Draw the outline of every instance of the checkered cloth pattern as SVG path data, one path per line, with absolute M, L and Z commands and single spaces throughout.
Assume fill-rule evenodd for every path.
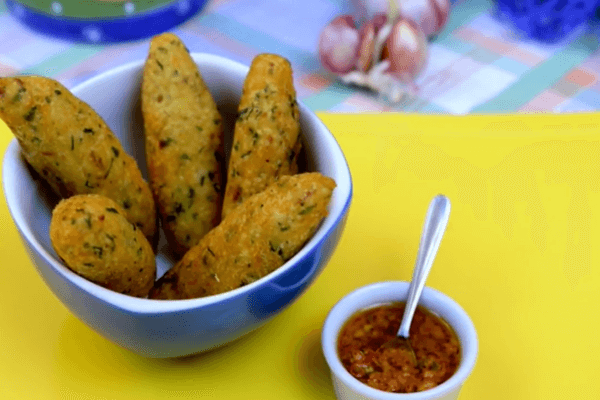
M 350 113 L 395 111 L 404 112 L 457 114 L 480 113 L 545 112 L 586 112 L 600 109 L 600 54 L 596 32 L 579 29 L 560 42 L 549 45 L 519 37 L 495 17 L 495 5 L 489 0 L 460 0 L 452 4 L 450 18 L 444 30 L 430 42 L 428 65 L 417 79 L 418 95 L 393 104 L 368 91 L 346 86 L 324 70 L 318 61 L 317 44 L 321 29 L 335 16 L 350 11 L 349 0 L 213 0 L 199 15 L 171 31 L 181 37 L 191 51 L 218 54 L 249 65 L 254 56 L 263 52 L 277 53 L 289 59 L 293 66 L 298 97 L 313 110 Z M 34 32 L 23 26 L 8 13 L 4 3 L 0 3 L 0 76 L 23 74 L 37 74 L 52 77 L 71 87 L 104 71 L 124 63 L 146 58 L 149 39 L 122 44 L 98 45 L 77 44 L 54 39 Z

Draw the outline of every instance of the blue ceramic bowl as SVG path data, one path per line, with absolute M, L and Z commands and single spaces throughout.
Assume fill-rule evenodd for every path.
M 301 129 L 304 144 L 303 170 L 318 171 L 334 179 L 337 184 L 329 208 L 329 213 L 316 233 L 297 255 L 273 273 L 253 283 L 226 293 L 199 299 L 166 301 L 135 298 L 111 291 L 84 279 L 64 266 L 52 248 L 48 233 L 51 211 L 57 200 L 42 182 L 36 179 L 21 156 L 17 140 L 11 142 L 4 157 L 3 170 L 4 191 L 10 212 L 33 264 L 49 288 L 72 313 L 95 331 L 116 344 L 146 357 L 177 357 L 212 349 L 232 341 L 263 325 L 297 299 L 318 276 L 329 260 L 336 247 L 344 227 L 352 195 L 351 175 L 343 153 L 331 133 L 307 107 L 300 103 Z M 146 176 L 143 129 L 140 107 L 140 89 L 143 61 L 137 61 L 106 72 L 74 88 L 73 93 L 87 103 L 101 115 L 121 141 L 125 150 L 135 158 Z M 227 149 L 230 144 L 238 104 L 248 67 L 220 57 L 204 54 L 192 54 L 224 117 Z M 157 267 L 159 277 L 175 263 L 162 237 L 157 254 Z

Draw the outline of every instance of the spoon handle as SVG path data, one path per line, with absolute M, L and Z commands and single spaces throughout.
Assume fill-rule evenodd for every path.
M 417 306 L 418 301 L 424 288 L 427 277 L 430 271 L 448 222 L 451 206 L 448 198 L 440 194 L 435 197 L 430 203 L 424 224 L 412 279 L 410 284 L 406 306 L 397 336 L 408 338 L 410 326 Z

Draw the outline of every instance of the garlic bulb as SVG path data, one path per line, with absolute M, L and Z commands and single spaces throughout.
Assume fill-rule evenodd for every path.
M 450 4 L 448 0 L 353 0 L 357 13 L 354 19 L 351 15 L 342 15 L 333 20 L 324 28 L 319 41 L 319 54 L 323 67 L 336 74 L 343 83 L 368 88 L 394 102 L 398 102 L 406 96 L 415 95 L 418 89 L 415 83 L 416 76 L 424 69 L 428 57 L 427 36 L 437 34 L 447 22 Z M 360 21 L 360 29 L 357 29 L 356 21 Z

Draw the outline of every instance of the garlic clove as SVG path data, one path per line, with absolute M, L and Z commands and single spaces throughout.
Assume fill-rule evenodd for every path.
M 371 64 L 372 56 L 375 46 L 375 36 L 376 38 L 375 28 L 370 20 L 368 22 L 362 25 L 359 32 L 360 40 L 359 51 L 359 55 L 356 66 L 359 71 L 366 71 L 370 68 Z
M 322 65 L 329 71 L 337 74 L 349 72 L 355 67 L 359 54 L 359 47 L 360 39 L 358 30 L 352 16 L 348 15 L 341 15 L 332 20 L 323 30 L 319 39 L 319 55 Z
M 370 69 L 374 59 L 379 61 L 380 54 L 374 54 L 376 50 L 377 35 L 379 31 L 387 21 L 387 16 L 384 14 L 377 14 L 377 15 L 362 25 L 359 31 L 360 42 L 359 49 L 359 56 L 357 60 L 357 69 L 364 72 Z
M 436 30 L 431 34 L 437 34 L 443 29 L 446 24 L 449 17 L 450 8 L 450 4 L 449 0 L 429 0 L 434 7 L 436 15 Z
M 351 0 L 352 5 L 356 19 L 362 23 L 374 18 L 377 14 L 387 14 L 389 5 L 388 4 L 388 0 Z
M 376 32 L 378 32 L 387 22 L 388 18 L 387 14 L 383 13 L 379 13 L 375 15 L 374 15 L 371 21 L 373 24 L 375 28 Z
M 429 36 L 436 32 L 437 26 L 437 18 L 436 9 L 433 3 L 436 0 L 404 0 L 399 3 L 400 13 L 404 18 L 408 18 L 412 20 L 420 26 L 426 36 Z
M 407 82 L 411 82 L 424 67 L 428 56 L 427 45 L 427 40 L 421 28 L 413 21 L 409 19 L 401 17 L 395 21 L 390 34 L 386 41 L 383 54 L 390 62 L 390 66 L 388 72 L 392 74 L 402 81 Z

